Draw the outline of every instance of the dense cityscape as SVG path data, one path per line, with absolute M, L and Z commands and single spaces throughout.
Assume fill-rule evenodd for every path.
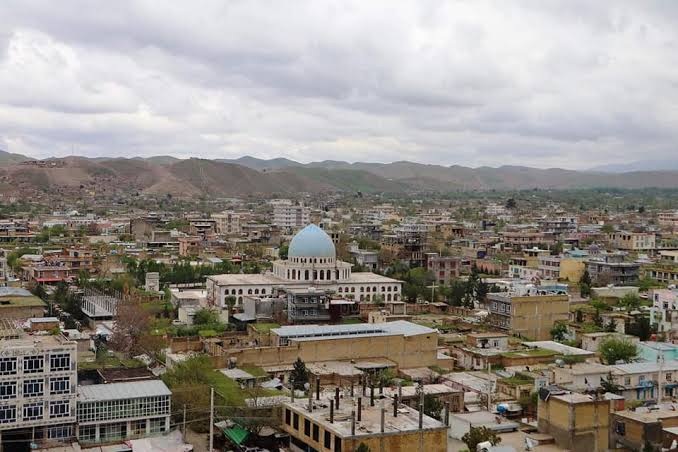
M 202 0 L 195 2 L 148 0 L 1 0 L 0 5 L 0 452 L 678 452 L 678 1 L 674 0 Z
M 678 348 L 674 343 L 678 313 L 678 198 L 656 191 L 599 190 L 577 192 L 539 190 L 454 193 L 424 197 L 354 192 L 327 194 L 300 193 L 295 197 L 214 198 L 189 209 L 179 199 L 146 199 L 164 207 L 149 211 L 126 205 L 87 205 L 84 200 L 61 201 L 59 210 L 25 200 L 3 204 L 0 304 L 2 328 L 0 430 L 5 451 L 28 443 L 41 450 L 78 442 L 82 448 L 133 443 L 132 450 L 190 450 L 292 447 L 301 450 L 397 450 L 420 447 L 430 450 L 474 450 L 479 442 L 542 450 L 626 447 L 660 446 L 673 438 L 672 428 L 651 429 L 678 416 L 673 407 Z

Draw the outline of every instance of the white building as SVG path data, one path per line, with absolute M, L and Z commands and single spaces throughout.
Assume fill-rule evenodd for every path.
M 285 228 L 297 229 L 302 227 L 310 222 L 310 208 L 300 205 L 275 204 L 273 211 L 273 220 L 272 224 Z
M 161 380 L 147 380 L 130 382 L 90 385 L 78 387 L 78 405 L 77 412 L 78 428 L 77 437 L 80 442 L 85 443 L 113 442 L 133 438 L 141 437 L 168 432 L 170 428 L 171 402 L 171 392 Z
M 402 282 L 394 279 L 368 272 L 351 272 L 351 264 L 336 259 L 335 246 L 328 234 L 312 223 L 296 234 L 290 243 L 288 251 L 288 260 L 278 260 L 273 263 L 273 271 L 262 274 L 230 274 L 207 276 L 207 284 L 208 300 L 222 308 L 226 307 L 226 297 L 234 296 L 239 304 L 246 295 L 264 297 L 274 295 L 280 290 L 291 289 L 306 289 L 310 287 L 317 287 L 335 292 L 335 297 L 359 301 L 371 301 L 380 300 L 386 302 L 401 300 Z
M 59 335 L 27 335 L 17 331 L 13 331 L 14 338 L 1 338 L 0 355 L 0 445 L 4 435 L 11 436 L 22 429 L 31 429 L 36 440 L 55 441 L 67 440 L 73 437 L 76 407 L 77 361 L 77 344 Z
M 224 211 L 224 212 L 216 214 L 211 215 L 211 219 L 215 220 L 216 232 L 218 234 L 238 234 L 242 232 L 241 223 L 241 215 L 233 211 Z

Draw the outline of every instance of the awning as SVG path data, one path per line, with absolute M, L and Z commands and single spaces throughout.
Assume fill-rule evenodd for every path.
M 249 434 L 249 431 L 237 425 L 230 428 L 223 429 L 225 436 L 235 444 L 240 445 L 245 441 Z

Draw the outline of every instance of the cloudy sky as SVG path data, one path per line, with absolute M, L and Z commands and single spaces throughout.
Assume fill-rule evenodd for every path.
M 514 164 L 542 167 L 584 168 L 627 160 L 678 158 L 678 1 L 442 1 L 201 0 L 194 2 L 152 1 L 59 1 L 3 0 L 0 4 L 0 148 L 37 157 L 77 154 L 92 156 L 128 156 L 173 155 L 179 157 L 232 158 L 247 154 L 265 158 L 283 156 L 305 162 L 330 159 L 357 161 L 411 161 L 472 166 Z

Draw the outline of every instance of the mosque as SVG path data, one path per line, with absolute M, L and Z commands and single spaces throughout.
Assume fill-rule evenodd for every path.
M 333 293 L 333 298 L 368 302 L 373 301 L 393 302 L 401 300 L 402 282 L 397 280 L 370 272 L 351 272 L 352 264 L 337 259 L 335 246 L 329 235 L 316 225 L 310 224 L 297 233 L 289 244 L 287 260 L 274 261 L 272 271 L 261 274 L 234 274 L 212 275 L 207 278 L 207 295 L 214 303 L 222 308 L 226 307 L 226 298 L 231 296 L 236 298 L 236 305 L 241 304 L 245 296 L 266 298 L 290 291 L 314 289 Z

